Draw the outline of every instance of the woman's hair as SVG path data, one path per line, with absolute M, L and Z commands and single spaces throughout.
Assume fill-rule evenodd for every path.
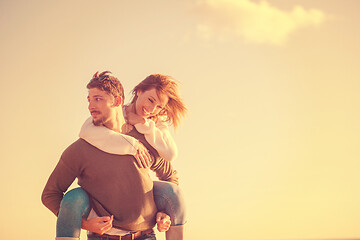
M 97 88 L 108 93 L 109 94 L 115 97 L 120 96 L 122 99 L 122 103 L 124 100 L 124 92 L 123 87 L 119 80 L 116 77 L 112 76 L 110 71 L 105 71 L 101 73 L 97 72 L 93 75 L 93 76 L 89 83 L 87 84 L 87 88 L 89 89 L 93 88 Z
M 184 103 L 180 97 L 178 90 L 178 82 L 170 76 L 159 74 L 152 74 L 147 77 L 141 82 L 132 90 L 133 98 L 131 103 L 135 103 L 137 99 L 137 92 L 139 91 L 144 92 L 148 90 L 155 89 L 158 95 L 163 94 L 169 97 L 168 102 L 160 113 L 150 118 L 156 122 L 160 116 L 164 116 L 166 121 L 170 122 L 174 127 L 176 129 L 180 122 L 180 118 L 184 117 L 187 110 Z

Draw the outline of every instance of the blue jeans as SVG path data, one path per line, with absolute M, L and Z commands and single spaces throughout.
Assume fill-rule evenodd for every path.
M 154 195 L 154 200 L 157 207 L 158 211 L 162 211 L 169 215 L 171 220 L 171 226 L 184 225 L 186 222 L 186 212 L 184 198 L 181 189 L 176 184 L 168 182 L 160 181 L 154 181 L 153 193 Z
M 87 193 L 81 188 L 75 188 L 66 193 L 61 203 L 57 221 L 56 234 L 57 237 L 70 237 L 79 238 L 80 236 L 81 224 L 82 218 L 87 218 L 90 211 L 90 202 Z M 154 181 L 154 186 L 153 190 L 155 203 L 159 211 L 163 211 L 169 215 L 173 226 L 185 224 L 185 205 L 183 196 L 181 190 L 176 184 L 160 181 Z M 150 233 L 142 237 L 149 236 L 152 238 L 137 238 L 140 240 L 153 239 Z
M 90 211 L 90 204 L 88 196 L 86 192 L 81 188 L 76 188 L 71 190 L 65 194 L 63 199 L 62 199 L 56 225 L 56 237 L 71 237 L 78 238 L 80 237 L 81 227 L 82 218 L 87 218 Z

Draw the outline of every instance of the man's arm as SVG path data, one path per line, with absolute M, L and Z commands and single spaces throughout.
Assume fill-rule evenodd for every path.
M 104 217 L 96 217 L 88 220 L 83 218 L 82 220 L 81 227 L 83 229 L 92 232 L 102 235 L 108 231 L 112 228 L 113 216 L 110 217 L 106 216 Z
M 60 204 L 65 192 L 67 191 L 68 187 L 72 184 L 76 177 L 76 175 L 60 158 L 60 160 L 54 170 L 50 176 L 44 189 L 42 195 L 41 199 L 44 205 L 50 210 L 57 216 L 60 208 Z

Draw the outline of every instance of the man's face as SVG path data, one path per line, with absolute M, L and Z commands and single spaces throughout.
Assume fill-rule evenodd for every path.
M 90 90 L 89 88 L 88 101 L 89 103 L 88 108 L 93 119 L 93 124 L 97 126 L 102 125 L 106 125 L 107 122 L 111 121 L 113 116 L 114 116 L 114 110 L 115 106 L 114 97 L 113 97 L 106 92 L 101 90 L 97 88 L 91 88 Z

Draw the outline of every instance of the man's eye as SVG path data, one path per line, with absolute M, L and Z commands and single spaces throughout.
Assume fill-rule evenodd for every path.
M 103 100 L 100 98 L 95 98 L 96 102 L 97 101 Z
M 154 101 L 150 98 L 149 99 L 149 100 L 152 104 Z

